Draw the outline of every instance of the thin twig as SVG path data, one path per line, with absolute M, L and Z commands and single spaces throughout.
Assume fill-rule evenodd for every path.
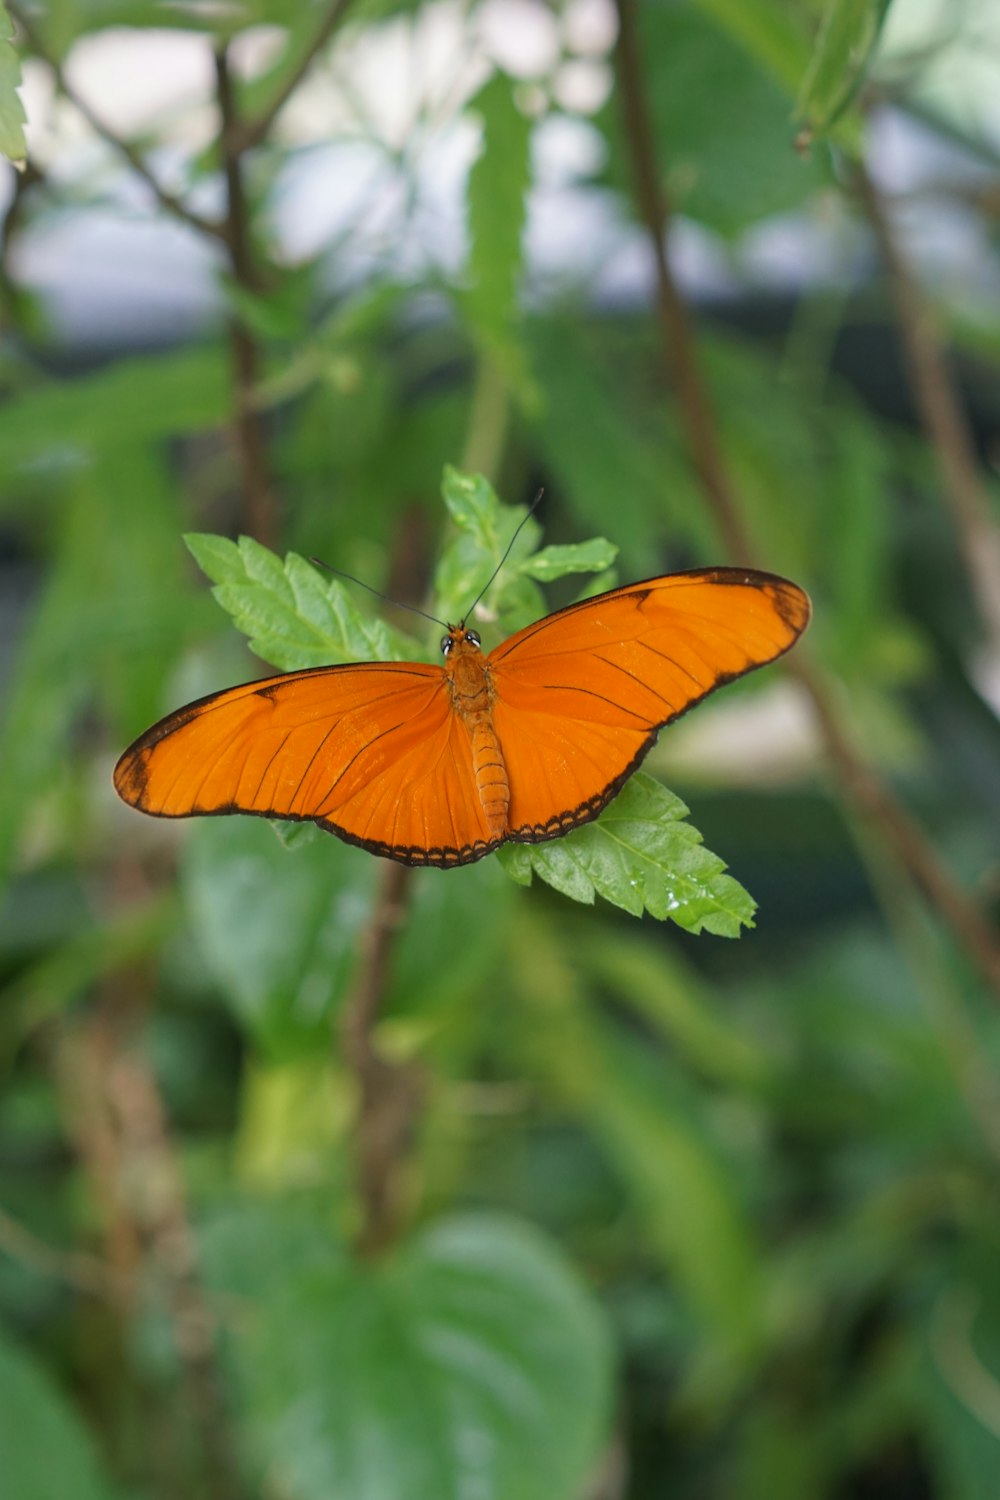
M 150 189 L 159 205 L 166 211 L 200 233 L 216 239 L 224 239 L 224 226 L 188 208 L 184 202 L 161 184 L 136 148 L 113 131 L 69 83 L 60 62 L 48 52 L 37 30 L 24 14 L 17 0 L 9 0 L 8 11 L 26 38 L 32 50 L 49 68 L 59 91 L 86 121 L 92 130 L 121 156 Z
M 1000 654 L 1000 531 L 984 488 L 972 435 L 953 380 L 931 308 L 903 251 L 888 207 L 863 162 L 855 163 L 854 175 L 857 192 L 878 244 L 896 314 L 909 383 L 940 469 L 942 497 L 951 514 L 971 586 L 971 593 L 994 651 Z
M 52 1247 L 0 1207 L 0 1251 L 41 1276 L 54 1277 L 80 1292 L 118 1303 L 124 1300 L 130 1288 L 109 1264 L 97 1257 L 84 1252 L 64 1251 Z
M 661 180 L 642 70 L 635 0 L 616 0 L 619 20 L 618 64 L 626 133 L 636 186 L 637 205 L 654 251 L 657 282 L 657 305 L 665 360 L 671 372 L 693 464 L 702 481 L 706 498 L 728 549 L 741 563 L 753 560 L 753 548 L 726 465 L 688 311 L 672 274 L 666 247 L 671 225 L 671 208 Z M 848 802 L 856 815 L 879 829 L 887 847 L 972 958 L 990 984 L 1000 995 L 1000 944 L 993 929 L 957 883 L 917 823 L 864 758 L 844 728 L 825 680 L 802 642 L 787 665 L 811 699 L 818 726 Z
M 405 1145 L 411 1133 L 421 1094 L 419 1075 L 413 1065 L 386 1060 L 375 1045 L 374 1032 L 387 981 L 390 956 L 397 932 L 404 920 L 411 870 L 395 861 L 384 864 L 373 916 L 362 946 L 358 980 L 342 1011 L 340 1037 L 344 1058 L 357 1080 L 359 1090 L 358 1113 L 355 1128 L 358 1186 L 361 1203 L 361 1227 L 356 1241 L 362 1254 L 375 1255 L 392 1242 L 398 1230 L 401 1206 L 400 1173 Z
M 237 127 L 233 139 L 233 147 L 237 154 L 242 154 L 256 145 L 266 136 L 275 119 L 311 67 L 320 52 L 333 35 L 349 9 L 351 0 L 334 0 L 320 21 L 314 39 L 305 50 L 298 64 L 280 86 L 269 103 L 255 119 L 245 121 Z
M 257 398 L 262 363 L 256 339 L 237 310 L 230 315 L 229 328 L 235 381 L 233 433 L 241 476 L 248 531 L 261 543 L 273 548 L 277 538 L 277 511 L 270 481 L 262 417 Z M 217 96 L 220 115 L 220 144 L 227 189 L 227 204 L 224 233 L 234 283 L 249 295 L 260 290 L 251 244 L 250 228 L 240 149 L 236 146 L 239 128 L 227 46 L 221 45 L 215 53 Z

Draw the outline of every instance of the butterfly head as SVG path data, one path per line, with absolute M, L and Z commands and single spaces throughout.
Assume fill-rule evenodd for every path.
M 449 626 L 447 634 L 441 638 L 440 648 L 443 655 L 447 657 L 456 645 L 465 644 L 476 649 L 481 649 L 481 638 L 475 630 L 467 629 L 463 620 L 456 626 Z

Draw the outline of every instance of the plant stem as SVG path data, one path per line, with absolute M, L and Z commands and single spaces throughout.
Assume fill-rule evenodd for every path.
M 261 353 L 252 332 L 237 310 L 229 317 L 229 332 L 234 374 L 234 407 L 233 432 L 241 478 L 247 528 L 257 541 L 273 549 L 277 541 L 277 510 L 270 481 L 262 418 L 256 399 L 262 371 Z M 240 289 L 251 294 L 259 291 L 259 280 L 252 253 L 249 218 L 238 139 L 239 129 L 227 47 L 223 44 L 215 53 L 217 97 L 220 116 L 220 148 L 227 189 L 227 205 L 224 234 L 233 280 Z
M 857 162 L 853 173 L 858 196 L 878 243 L 896 315 L 910 385 L 928 437 L 937 458 L 941 481 L 941 496 L 951 515 L 974 599 L 994 655 L 1000 652 L 1000 532 L 985 490 L 970 428 L 963 410 L 930 307 L 899 241 L 889 208 L 863 162 Z
M 125 1324 L 134 1316 L 141 1275 L 155 1271 L 162 1285 L 182 1377 L 187 1419 L 199 1440 L 205 1491 L 214 1500 L 228 1500 L 240 1494 L 237 1465 L 216 1359 L 216 1323 L 199 1284 L 193 1232 L 189 1222 L 182 1179 L 157 1081 L 137 1044 L 122 1041 L 146 999 L 146 981 L 142 973 L 105 982 L 97 1010 L 82 1027 L 66 1033 L 57 1062 L 57 1076 L 68 1113 L 69 1129 L 92 1182 L 107 1249 L 102 1286 Z M 79 1263 L 70 1268 L 79 1282 Z
M 123 158 L 135 174 L 147 184 L 160 207 L 201 234 L 216 239 L 224 239 L 224 226 L 189 209 L 182 200 L 163 187 L 138 150 L 114 132 L 68 82 L 61 64 L 47 50 L 37 29 L 25 15 L 17 0 L 10 0 L 6 8 L 28 42 L 32 50 L 49 67 L 59 91 L 74 107 L 95 133 Z
M 234 138 L 234 148 L 239 155 L 257 145 L 266 136 L 275 119 L 310 69 L 319 53 L 334 34 L 349 9 L 351 0 L 333 0 L 321 19 L 313 38 L 295 67 L 277 90 L 273 98 L 256 119 L 244 121 L 237 129 Z
M 396 861 L 384 861 L 373 914 L 362 944 L 359 977 L 341 1015 L 340 1035 L 344 1058 L 358 1081 L 359 1097 L 355 1133 L 358 1187 L 361 1204 L 361 1226 L 356 1240 L 359 1252 L 373 1256 L 389 1246 L 398 1231 L 401 1210 L 400 1173 L 403 1155 L 421 1099 L 420 1078 L 414 1065 L 387 1060 L 375 1045 L 374 1032 L 387 984 L 391 951 L 405 916 L 412 871 Z
M 748 564 L 755 554 L 727 468 L 716 421 L 701 368 L 691 319 L 671 270 L 667 252 L 672 216 L 659 167 L 641 63 L 636 0 L 616 0 L 619 21 L 618 66 L 626 136 L 635 182 L 638 211 L 649 235 L 656 267 L 657 305 L 665 362 L 671 373 L 693 466 L 700 477 L 707 502 L 727 548 L 735 559 Z M 810 698 L 818 726 L 845 797 L 857 817 L 875 827 L 901 867 L 948 926 L 1000 996 L 1000 944 L 993 929 L 957 883 L 918 824 L 864 758 L 843 725 L 826 680 L 801 642 L 786 664 Z

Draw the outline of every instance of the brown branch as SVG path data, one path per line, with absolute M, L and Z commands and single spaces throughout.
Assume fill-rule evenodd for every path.
M 235 385 L 233 436 L 241 477 L 246 513 L 246 528 L 260 543 L 273 548 L 277 539 L 277 510 L 270 481 L 262 417 L 257 399 L 263 366 L 257 342 L 238 310 L 230 316 L 229 328 Z M 259 276 L 254 262 L 240 148 L 236 144 L 240 132 L 227 47 L 223 44 L 215 53 L 217 97 L 220 115 L 220 146 L 227 189 L 227 210 L 223 229 L 233 281 L 250 295 L 260 291 Z
M 246 121 L 237 127 L 233 139 L 233 146 L 237 154 L 242 154 L 256 145 L 266 136 L 275 119 L 310 69 L 319 53 L 334 34 L 349 9 L 351 0 L 334 0 L 319 23 L 315 35 L 296 67 L 278 88 L 273 98 L 256 119 Z
M 174 1335 L 187 1386 L 189 1410 L 200 1437 L 213 1495 L 220 1500 L 238 1493 L 237 1468 L 217 1365 L 216 1323 L 199 1283 L 196 1251 L 185 1200 L 185 1194 L 159 1088 L 152 1072 L 138 1051 L 121 1049 L 112 1053 L 106 1079 L 107 1092 L 127 1149 L 135 1215 L 165 1284 Z
M 726 465 L 690 318 L 673 276 L 666 248 L 671 226 L 671 208 L 661 180 L 642 69 L 635 0 L 616 0 L 619 21 L 618 66 L 626 136 L 635 180 L 637 205 L 654 250 L 657 286 L 657 308 L 665 360 L 671 373 L 693 466 L 700 477 L 710 509 L 731 555 L 748 564 L 755 554 Z M 824 744 L 854 814 L 878 830 L 886 846 L 1000 995 L 1000 944 L 993 929 L 957 883 L 917 823 L 865 759 L 843 727 L 824 678 L 801 642 L 787 665 L 810 697 Z
M 100 1202 L 110 1273 L 106 1280 L 107 1294 L 116 1297 L 123 1318 L 131 1315 L 143 1267 L 154 1266 L 161 1279 L 183 1378 L 189 1419 L 198 1434 L 210 1493 L 224 1500 L 239 1493 L 236 1463 L 217 1365 L 216 1321 L 202 1293 L 181 1175 L 156 1079 L 139 1051 L 122 1043 L 143 978 L 126 989 L 123 977 L 105 984 L 98 1009 L 80 1034 L 66 1038 L 58 1068 L 71 1130 Z
M 60 62 L 48 52 L 37 30 L 25 16 L 17 0 L 9 0 L 8 11 L 27 40 L 32 50 L 50 69 L 59 92 L 68 100 L 96 134 L 115 150 L 147 185 L 163 209 L 201 234 L 217 239 L 224 238 L 223 226 L 196 213 L 160 183 L 136 148 L 115 133 L 69 83 Z
M 878 243 L 895 309 L 909 382 L 940 471 L 942 497 L 951 514 L 976 605 L 993 649 L 1000 653 L 1000 532 L 981 479 L 981 472 L 969 426 L 961 406 L 931 308 L 920 287 L 897 236 L 890 211 L 863 163 L 857 162 L 853 173 L 858 196 Z
M 98 1257 L 82 1252 L 60 1250 L 52 1247 L 0 1207 L 0 1251 L 41 1276 L 54 1277 L 82 1293 L 119 1303 L 126 1299 L 131 1289 L 117 1274 L 113 1268 Z
M 401 1169 L 404 1150 L 412 1129 L 421 1094 L 420 1077 L 414 1065 L 387 1060 L 376 1047 L 373 1034 L 387 981 L 389 962 L 396 935 L 404 919 L 411 875 L 409 867 L 388 860 L 380 871 L 380 884 L 372 919 L 363 941 L 359 978 L 341 1014 L 340 1037 L 344 1059 L 356 1077 L 359 1090 L 358 1112 L 355 1127 L 358 1184 L 362 1217 L 357 1243 L 362 1254 L 374 1255 L 390 1245 L 398 1232 L 401 1210 Z

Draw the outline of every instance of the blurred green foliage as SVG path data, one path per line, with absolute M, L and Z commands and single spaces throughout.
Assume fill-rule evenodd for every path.
M 141 818 L 115 801 L 109 771 L 124 743 L 182 701 L 260 672 L 232 625 L 274 666 L 427 653 L 435 638 L 304 560 L 316 554 L 394 597 L 458 616 L 501 558 L 523 507 L 497 507 L 481 470 L 511 502 L 547 492 L 485 604 L 497 636 L 592 587 L 725 558 L 686 449 L 651 316 L 595 310 L 601 251 L 583 244 L 576 280 L 532 276 L 525 232 L 546 126 L 566 124 L 560 70 L 594 60 L 557 7 L 554 60 L 527 84 L 486 66 L 422 83 L 418 60 L 433 6 L 366 0 L 351 9 L 316 64 L 343 113 L 310 133 L 309 59 L 328 9 L 261 0 L 231 10 L 72 0 L 27 17 L 38 72 L 120 27 L 187 29 L 210 49 L 267 24 L 276 48 L 236 86 L 242 118 L 256 119 L 290 82 L 298 109 L 243 157 L 254 280 L 219 271 L 220 318 L 191 346 L 121 352 L 79 369 L 61 351 L 17 248 L 55 223 L 116 204 L 113 146 L 80 164 L 51 120 L 29 121 L 29 157 L 46 168 L 11 200 L 1 268 L 8 299 L 0 351 L 0 556 L 6 596 L 0 767 L 0 1494 L 4 1499 L 541 1500 L 628 1496 L 630 1500 L 993 1500 L 1000 1449 L 1000 1016 L 968 957 L 910 891 L 872 829 L 851 824 L 775 672 L 735 686 L 668 735 L 607 815 L 648 845 L 642 877 L 608 850 L 608 823 L 455 871 L 415 870 L 379 976 L 378 1050 L 416 1099 L 398 1155 L 400 1218 L 387 1254 L 359 1254 L 359 1084 L 343 1025 L 366 979 L 387 877 L 382 862 L 307 828 L 282 837 L 260 820 L 212 819 L 188 828 Z M 866 404 L 829 364 L 846 301 L 838 290 L 804 294 L 789 326 L 760 341 L 718 322 L 700 340 L 722 447 L 761 558 L 814 595 L 812 644 L 866 753 L 900 787 L 965 883 L 994 900 L 1000 733 L 969 668 L 980 633 L 925 439 Z M 639 15 L 661 170 L 678 208 L 726 257 L 773 215 L 792 211 L 857 233 L 842 152 L 865 149 L 860 90 L 891 76 L 898 108 L 932 115 L 934 50 L 884 63 L 875 43 L 906 1 L 644 0 Z M 292 266 L 273 231 L 287 174 L 331 142 L 365 144 L 384 166 L 396 218 L 380 240 L 365 236 L 365 210 Z M 453 125 L 469 130 L 466 258 L 403 257 L 426 226 L 422 149 Z M 209 98 L 156 118 L 139 143 L 153 165 L 184 158 L 176 187 L 190 203 L 221 201 L 218 145 L 190 148 Z M 578 122 L 598 149 L 579 183 L 623 221 L 633 214 L 618 83 Z M 231 424 L 251 406 L 262 426 L 273 535 L 251 541 Z M 405 130 L 385 121 L 359 62 L 366 41 L 403 49 L 415 80 Z M 942 303 L 938 315 L 960 345 L 975 335 L 979 407 L 996 412 L 996 308 Z M 233 388 L 232 320 L 256 348 L 260 378 L 249 403 Z M 0 129 L 19 118 L 0 28 Z M 481 10 L 455 18 L 462 46 L 480 47 Z M 995 173 L 988 144 L 968 132 L 964 142 Z M 634 917 L 683 912 L 688 930 Z M 873 284 L 865 317 L 887 319 Z M 93 111 L 113 116 L 117 83 Z

